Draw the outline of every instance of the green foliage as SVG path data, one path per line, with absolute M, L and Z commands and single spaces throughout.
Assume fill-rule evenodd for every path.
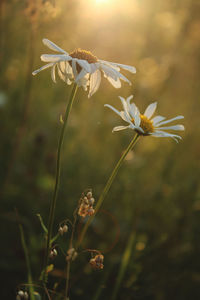
M 177 145 L 173 140 L 142 137 L 123 165 L 101 209 L 93 221 L 83 242 L 82 249 L 98 249 L 105 255 L 104 270 L 95 272 L 88 265 L 89 255 L 80 255 L 71 265 L 71 299 L 111 299 L 113 288 L 117 284 L 128 241 L 134 232 L 134 240 L 128 261 L 118 284 L 117 300 L 127 299 L 158 300 L 186 300 L 199 298 L 200 267 L 199 258 L 200 211 L 199 108 L 200 78 L 199 57 L 199 2 L 190 0 L 175 1 L 149 0 L 132 0 L 116 1 L 115 5 L 96 6 L 93 0 L 55 1 L 55 8 L 50 1 L 0 1 L 0 115 L 1 141 L 0 145 L 1 247 L 0 265 L 2 274 L 1 289 L 2 299 L 14 299 L 18 285 L 27 281 L 27 272 L 14 207 L 18 209 L 27 243 L 32 271 L 33 283 L 38 282 L 43 262 L 45 241 L 41 224 L 47 224 L 50 202 L 53 193 L 56 163 L 56 153 L 62 120 L 71 88 L 58 79 L 56 85 L 52 82 L 49 69 L 32 78 L 31 72 L 41 66 L 40 55 L 48 51 L 41 41 L 44 36 L 68 51 L 80 47 L 91 51 L 101 59 L 134 65 L 137 69 L 137 75 L 127 75 L 134 85 L 130 87 L 124 83 L 120 90 L 113 89 L 104 78 L 98 91 L 90 100 L 80 88 L 69 119 L 66 138 L 63 145 L 60 186 L 56 212 L 56 223 L 71 217 L 81 195 L 86 188 L 92 188 L 95 199 L 99 196 L 113 168 L 132 137 L 132 131 L 112 133 L 112 127 L 124 124 L 117 116 L 102 106 L 107 103 L 120 108 L 118 95 L 127 96 L 134 93 L 134 100 L 141 109 L 157 99 L 159 113 L 171 117 L 181 114 L 185 116 L 186 131 L 182 134 L 183 140 Z M 64 289 L 64 257 L 58 248 L 58 255 L 53 262 L 54 268 L 49 277 L 49 283 L 57 294 L 54 298 L 61 299 L 59 291 Z M 61 249 L 67 250 L 70 236 L 67 232 L 61 239 Z M 74 238 L 79 238 L 83 225 L 80 221 Z M 39 212 L 43 217 L 44 223 L 39 223 L 35 215 Z M 36 290 L 42 295 L 43 289 L 37 286 Z M 59 226 L 54 226 L 55 237 Z

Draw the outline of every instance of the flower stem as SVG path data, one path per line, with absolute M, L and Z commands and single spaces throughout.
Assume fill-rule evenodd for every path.
M 46 247 L 45 260 L 42 279 L 43 284 L 45 285 L 48 276 L 47 273 L 47 269 L 49 258 L 49 254 L 51 246 L 51 241 L 54 219 L 56 204 L 57 197 L 60 178 L 60 167 L 61 155 L 61 151 L 65 130 L 67 123 L 70 111 L 71 111 L 72 106 L 78 87 L 76 84 L 74 84 L 71 93 L 69 101 L 66 110 L 62 128 L 59 140 L 58 147 L 57 155 L 56 172 L 56 178 L 53 197 L 50 205 L 50 209 L 48 226 L 48 230 Z
M 69 286 L 70 272 L 71 260 L 69 260 L 67 261 L 66 274 L 66 280 L 65 295 L 65 299 L 70 299 L 68 298 L 69 290 Z M 76 209 L 74 213 L 74 220 L 72 226 L 72 231 L 70 239 L 69 248 L 70 250 L 73 246 L 74 233 L 75 229 L 77 220 L 77 213 L 78 209 Z
M 120 168 L 125 158 L 131 149 L 133 148 L 137 141 L 139 137 L 139 134 L 136 134 L 131 141 L 127 148 L 122 155 L 117 163 L 110 176 L 98 200 L 95 208 L 95 212 L 87 221 L 82 231 L 79 239 L 77 245 L 77 247 L 79 247 L 83 240 L 87 230 L 93 219 L 97 213 L 109 190 Z

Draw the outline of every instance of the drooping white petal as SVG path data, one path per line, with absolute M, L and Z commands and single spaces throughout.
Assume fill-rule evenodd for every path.
M 160 129 L 163 130 L 174 130 L 183 131 L 185 129 L 183 125 L 174 125 L 174 126 L 160 127 L 158 127 L 159 131 Z
M 157 116 L 151 119 L 151 121 L 152 121 L 154 126 L 158 124 L 156 123 L 158 123 L 165 119 L 165 117 L 161 116 Z
M 44 44 L 45 45 L 52 50 L 57 52 L 61 52 L 67 54 L 69 54 L 61 48 L 51 41 L 45 38 L 42 40 Z
M 52 67 L 51 72 L 51 77 L 54 83 L 56 83 L 56 79 L 55 72 L 56 65 L 55 63 Z
M 115 80 L 111 77 L 107 77 L 108 81 L 116 88 L 121 88 L 121 82 L 119 78 L 116 79 L 118 80 Z
M 113 128 L 112 132 L 124 130 L 130 128 L 130 126 L 117 126 Z
M 91 71 L 90 72 L 91 74 L 95 72 L 98 68 L 99 70 L 99 64 L 97 63 L 91 63 L 90 65 Z
M 54 63 L 51 63 L 47 64 L 36 70 L 32 72 L 32 75 L 35 75 L 41 71 L 46 69 L 54 65 Z
M 132 66 L 122 64 L 114 63 L 112 64 L 115 65 L 116 65 L 123 69 L 135 74 L 136 72 L 136 68 Z
M 63 61 L 70 61 L 71 59 L 71 57 L 67 55 L 59 54 L 42 54 L 44 55 L 40 55 L 42 56 L 40 57 L 42 61 L 47 62 L 58 62 L 62 60 Z
M 164 132 L 160 131 L 156 131 L 150 135 L 153 135 L 151 136 L 158 137 L 169 137 L 173 138 L 177 143 L 178 141 L 178 139 L 182 139 L 181 136 L 177 135 Z
M 116 73 L 117 71 L 110 67 L 105 65 L 101 65 L 101 69 L 104 71 L 104 75 L 106 78 L 110 77 L 114 79 L 116 82 L 119 76 L 118 75 L 118 73 Z
M 95 72 L 91 74 L 90 79 L 90 86 L 89 93 L 88 97 L 91 97 L 98 89 L 100 85 L 101 81 L 101 72 L 98 70 L 95 71 Z
M 107 61 L 102 60 L 98 60 L 99 63 L 102 64 L 106 65 L 113 68 L 118 71 L 120 71 L 120 68 L 115 65 L 114 65 L 111 63 Z
M 91 68 L 89 63 L 85 60 L 77 59 L 75 59 L 79 65 L 83 68 L 89 73 L 91 72 Z
M 175 117 L 159 123 L 158 122 L 157 126 L 163 125 L 171 122 L 177 120 L 183 119 L 184 117 L 185 116 L 180 116 L 182 115 Z
M 75 78 L 79 75 L 78 74 L 76 66 L 76 61 L 74 60 L 72 60 L 72 65 L 73 75 L 75 79 L 77 79 Z
M 75 80 L 77 81 L 75 82 L 77 82 L 84 77 L 87 73 L 85 70 L 86 69 L 82 69 L 78 74 Z
M 144 113 L 144 114 L 149 120 L 151 118 L 155 111 L 157 106 L 157 102 L 153 102 L 155 103 L 150 104 L 146 109 Z
M 110 66 L 115 67 L 115 69 L 119 71 L 120 69 L 121 68 L 126 70 L 132 73 L 136 73 L 136 68 L 132 66 L 121 64 L 116 63 L 108 61 L 103 61 L 102 59 L 101 62 L 103 62 L 105 64 L 112 65 Z

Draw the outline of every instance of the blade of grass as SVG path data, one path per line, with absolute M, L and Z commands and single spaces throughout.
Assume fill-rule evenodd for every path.
M 31 300 L 35 300 L 34 293 L 32 277 L 31 270 L 30 258 L 29 257 L 28 248 L 25 239 L 23 227 L 20 221 L 18 211 L 17 213 L 17 209 L 16 212 L 18 223 L 20 234 L 22 247 L 24 252 L 27 269 L 28 275 L 28 285 L 30 297 Z
M 127 269 L 128 264 L 131 256 L 131 252 L 133 247 L 133 244 L 135 240 L 135 232 L 132 232 L 130 236 L 126 247 L 122 258 L 120 267 L 116 282 L 112 295 L 110 300 L 115 300 L 120 287 L 122 281 L 125 273 Z

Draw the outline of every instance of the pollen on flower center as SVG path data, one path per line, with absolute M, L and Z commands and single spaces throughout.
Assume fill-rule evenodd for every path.
M 144 135 L 148 135 L 150 133 L 154 132 L 154 129 L 153 122 L 144 115 L 140 114 L 140 120 L 141 118 L 140 126 L 143 130 L 144 131 Z M 134 122 L 134 119 L 132 119 L 132 122 Z
M 97 61 L 97 57 L 93 55 L 90 51 L 83 50 L 79 48 L 77 49 L 76 49 L 72 52 L 69 54 L 72 58 L 75 58 L 85 60 L 89 63 L 91 64 L 92 63 L 96 63 Z

